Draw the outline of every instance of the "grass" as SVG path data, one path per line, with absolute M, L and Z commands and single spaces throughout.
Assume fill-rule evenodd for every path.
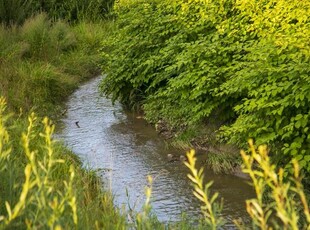
M 82 169 L 81 163 L 76 156 L 51 138 L 55 127 L 48 118 L 40 119 L 32 113 L 28 118 L 28 123 L 23 118 L 17 119 L 13 116 L 8 116 L 5 110 L 5 100 L 1 97 L 0 104 L 0 176 L 6 180 L 1 180 L 1 184 L 0 223 L 0 227 L 7 228 L 38 228 L 42 225 L 52 229 L 60 227 L 66 229 L 74 227 L 81 229 L 92 229 L 96 227 L 107 229 L 122 229 L 125 224 L 125 220 L 118 210 L 114 208 L 111 195 L 102 191 L 102 185 L 94 172 Z M 13 140 L 19 136 L 19 141 Z
M 2 25 L 0 31 L 0 69 L 1 67 L 0 76 L 0 94 L 7 98 L 9 108 L 16 112 L 21 108 L 27 112 L 33 110 L 41 115 L 46 114 L 53 115 L 57 114 L 57 110 L 54 114 L 50 112 L 55 110 L 61 101 L 65 100 L 80 83 L 91 77 L 100 73 L 98 66 L 101 58 L 98 52 L 100 41 L 104 40 L 107 35 L 105 23 L 88 23 L 84 22 L 71 27 L 66 23 L 60 20 L 55 22 L 49 20 L 45 14 L 40 14 L 32 18 L 27 19 L 23 25 L 19 27 L 6 27 Z
M 52 21 L 43 13 L 26 20 L 24 24 L 20 26 L 0 27 L 0 126 L 0 174 L 1 178 L 0 187 L 0 228 L 19 229 L 29 228 L 84 229 L 123 229 L 126 225 L 124 216 L 118 210 L 114 208 L 112 195 L 103 191 L 101 182 L 94 172 L 83 169 L 80 160 L 60 143 L 54 141 L 51 137 L 55 125 L 46 118 L 41 118 L 47 114 L 57 120 L 62 102 L 78 87 L 80 83 L 100 73 L 98 65 L 101 58 L 98 52 L 100 43 L 108 33 L 109 23 L 92 23 L 82 22 L 72 26 L 60 20 Z

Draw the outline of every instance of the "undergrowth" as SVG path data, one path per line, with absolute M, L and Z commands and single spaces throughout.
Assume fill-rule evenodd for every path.
M 8 25 L 22 24 L 26 19 L 42 12 L 47 13 L 49 18 L 58 20 L 59 19 L 65 20 L 71 23 L 76 23 L 84 20 L 91 21 L 95 22 L 107 18 L 114 4 L 114 0 L 50 0 L 46 1 L 30 0 L 13 0 L 9 1 L 5 0 L 0 0 L 0 23 Z

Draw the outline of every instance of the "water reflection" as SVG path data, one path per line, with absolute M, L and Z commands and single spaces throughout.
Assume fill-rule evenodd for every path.
M 96 169 L 114 195 L 116 204 L 120 206 L 124 205 L 139 208 L 144 204 L 144 188 L 146 184 L 146 176 L 151 175 L 155 178 L 153 186 L 153 199 L 152 206 L 160 221 L 179 220 L 181 212 L 186 211 L 190 217 L 196 217 L 200 215 L 199 204 L 192 194 L 189 180 L 186 178 L 187 170 L 181 162 L 168 162 L 167 153 L 175 153 L 179 150 L 169 148 L 153 129 L 143 119 L 137 119 L 134 115 L 125 112 L 117 102 L 114 106 L 109 99 L 99 96 L 97 88 L 101 78 L 96 78 L 84 85 L 71 96 L 67 104 L 67 116 L 63 119 L 64 128 L 59 135 L 71 149 L 83 159 L 85 166 Z M 223 215 L 229 220 L 246 216 L 244 200 L 252 196 L 252 191 L 243 179 L 228 175 L 215 175 L 207 169 L 206 179 L 214 181 L 213 189 L 219 192 L 225 201 Z M 75 125 L 78 120 L 80 128 Z M 129 196 L 125 195 L 127 190 Z

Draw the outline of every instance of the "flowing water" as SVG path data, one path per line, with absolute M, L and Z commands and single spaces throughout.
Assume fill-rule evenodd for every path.
M 192 189 L 186 175 L 188 171 L 180 161 L 169 162 L 167 154 L 179 154 L 180 150 L 168 148 L 164 141 L 156 132 L 153 127 L 149 126 L 143 119 L 139 119 L 133 114 L 124 111 L 121 105 L 117 103 L 112 105 L 111 100 L 99 95 L 97 87 L 102 77 L 98 77 L 81 86 L 69 99 L 67 103 L 67 113 L 63 121 L 64 126 L 58 135 L 83 161 L 85 166 L 96 170 L 103 180 L 106 188 L 111 190 L 115 197 L 115 204 L 120 207 L 124 205 L 139 210 L 145 201 L 144 189 L 147 184 L 147 175 L 152 175 L 154 179 L 153 185 L 152 204 L 153 210 L 162 222 L 179 220 L 181 212 L 186 212 L 190 218 L 200 216 L 199 203 L 192 194 Z M 253 192 L 245 180 L 232 175 L 216 175 L 206 168 L 206 180 L 214 180 L 213 191 L 219 192 L 224 201 L 223 215 L 229 222 L 233 219 L 246 217 L 245 200 L 253 196 Z

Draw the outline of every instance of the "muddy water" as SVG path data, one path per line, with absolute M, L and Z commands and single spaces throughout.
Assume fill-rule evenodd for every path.
M 188 171 L 180 161 L 168 162 L 167 153 L 180 154 L 179 150 L 168 148 L 164 141 L 158 135 L 152 127 L 147 124 L 144 120 L 136 118 L 133 114 L 125 112 L 119 104 L 112 105 L 109 99 L 99 96 L 97 87 L 102 77 L 98 77 L 85 84 L 71 96 L 67 104 L 67 114 L 63 121 L 64 127 L 59 135 L 72 150 L 81 157 L 86 166 L 96 170 L 103 179 L 107 188 L 115 195 L 115 204 L 119 206 L 126 205 L 139 211 L 145 199 L 144 194 L 144 188 L 147 183 L 146 177 L 151 174 L 154 178 L 152 200 L 153 209 L 161 221 L 174 221 L 179 219 L 182 212 L 186 212 L 191 218 L 200 215 L 199 208 L 199 202 L 193 197 L 189 181 L 186 176 Z M 245 209 L 245 199 L 252 197 L 253 193 L 245 180 L 234 176 L 226 175 L 215 175 L 210 170 L 206 170 L 206 179 L 214 181 L 213 190 L 219 192 L 224 199 L 224 204 L 223 216 L 230 221 L 240 217 L 245 218 L 247 215 Z

